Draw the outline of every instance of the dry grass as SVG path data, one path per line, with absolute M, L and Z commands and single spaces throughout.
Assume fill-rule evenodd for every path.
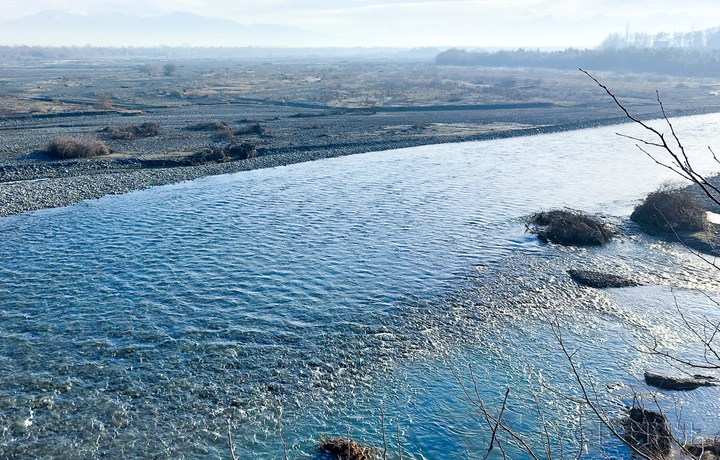
M 534 214 L 527 220 L 530 225 L 529 230 L 538 236 L 541 241 L 574 246 L 602 246 L 611 240 L 615 234 L 614 230 L 607 224 L 580 211 L 572 210 L 554 210 Z
M 239 160 L 243 159 L 256 158 L 258 154 L 257 150 L 254 145 L 247 143 L 243 143 L 241 144 L 232 144 L 227 147 L 223 149 L 223 153 L 231 160 Z
M 186 130 L 195 131 L 209 131 L 224 130 L 229 129 L 229 126 L 224 122 L 217 120 L 213 120 L 211 121 L 198 123 L 193 125 L 187 126 Z
M 43 151 L 47 155 L 54 158 L 63 159 L 86 158 L 107 155 L 111 152 L 104 142 L 97 140 L 88 140 L 63 138 L 53 140 L 48 143 Z
M 159 135 L 161 131 L 158 124 L 150 122 L 145 122 L 139 125 L 132 125 L 120 127 L 105 127 L 99 131 L 107 138 L 116 139 L 131 140 L 135 139 L 151 137 Z
M 324 452 L 335 455 L 340 460 L 371 460 L 371 448 L 363 446 L 351 439 L 340 438 L 326 439 L 321 436 L 321 441 L 318 447 Z
M 185 129 L 192 131 L 212 131 L 212 136 L 219 140 L 230 141 L 233 139 L 234 135 L 233 131 L 227 123 L 217 120 L 203 122 L 189 126 Z
M 114 107 L 112 103 L 112 97 L 108 94 L 98 94 L 97 99 L 96 108 L 103 110 L 114 110 Z
M 242 127 L 235 132 L 236 135 L 257 135 L 261 137 L 264 137 L 268 135 L 267 130 L 258 123 L 251 123 Z
M 692 232 L 703 231 L 709 228 L 706 211 L 700 202 L 690 193 L 681 189 L 664 189 L 650 193 L 641 204 L 637 206 L 631 215 L 631 220 L 637 223 L 647 231 L 654 233 L 683 232 Z

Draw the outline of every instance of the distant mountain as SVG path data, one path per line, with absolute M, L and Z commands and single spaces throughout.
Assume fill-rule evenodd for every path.
M 127 14 L 107 13 L 83 15 L 59 11 L 47 11 L 35 15 L 15 20 L 0 21 L 0 45 L 77 46 L 91 45 L 96 46 L 211 46 L 225 47 L 236 46 L 333 46 L 335 41 L 341 46 L 341 38 L 293 27 L 267 24 L 246 25 L 227 19 L 209 18 L 186 13 L 177 13 L 156 17 L 139 17 Z

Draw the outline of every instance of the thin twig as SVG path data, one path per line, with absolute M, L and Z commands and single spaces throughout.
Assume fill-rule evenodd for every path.
M 492 416 L 480 399 L 476 400 L 471 396 L 467 388 L 453 367 L 445 359 L 445 364 L 451 371 L 470 403 L 479 409 L 481 413 L 490 427 L 499 420 Z M 502 430 L 510 436 L 516 444 L 519 447 L 535 460 L 539 460 L 539 458 L 521 436 L 514 432 L 514 430 L 504 422 L 500 421 L 499 426 Z M 477 386 L 476 382 L 473 376 L 473 384 Z
M 687 153 L 677 134 L 675 129 L 668 116 L 658 92 L 656 90 L 656 99 L 665 122 L 670 130 L 671 136 L 677 147 L 678 152 L 668 143 L 665 134 L 632 115 L 609 88 L 601 83 L 586 70 L 578 69 L 590 78 L 612 98 L 614 102 L 623 112 L 628 119 L 639 125 L 651 134 L 658 141 L 650 141 L 646 139 L 629 136 L 624 136 L 647 146 L 655 147 L 664 151 L 671 159 L 671 165 L 658 160 L 638 144 L 638 148 L 660 165 L 671 170 L 683 178 L 696 184 L 711 201 L 720 207 L 720 188 L 708 182 L 704 176 L 694 170 Z M 718 162 L 714 152 L 710 149 L 714 159 Z
M 399 460 L 402 460 L 402 451 L 400 435 L 399 424 L 397 417 L 396 420 L 396 428 L 397 436 L 398 448 L 398 452 Z
M 611 434 L 642 458 L 649 460 L 653 459 L 640 450 L 626 439 L 624 435 L 617 430 L 610 418 L 601 407 L 597 393 L 591 378 L 587 380 L 583 377 L 565 344 L 557 317 L 553 320 L 546 316 L 547 320 L 552 332 L 561 348 L 571 369 L 572 374 L 579 386 L 586 405 L 592 412 L 600 423 L 609 430 Z M 591 398 L 590 389 L 595 396 Z M 585 372 L 587 377 L 587 368 Z M 587 388 L 589 384 L 590 390 Z
M 226 421 L 227 427 L 227 431 L 228 443 L 232 459 L 233 460 L 237 460 L 237 458 L 235 454 L 235 447 L 232 440 L 231 433 L 231 420 L 228 418 Z
M 284 451 L 284 460 L 288 460 L 288 452 L 287 445 L 283 437 L 282 431 L 282 427 L 281 410 L 278 409 L 276 413 L 277 415 L 278 423 L 278 427 L 280 439 L 282 443 Z
M 500 424 L 504 410 L 505 410 L 510 390 L 511 389 L 507 388 L 504 398 L 503 404 L 500 411 L 494 428 L 493 429 L 490 444 L 488 450 L 486 454 L 483 458 L 483 460 L 487 460 L 494 446 L 497 430 Z
M 387 450 L 387 444 L 385 428 L 385 417 L 384 410 L 382 404 L 381 404 L 379 408 L 380 408 L 381 416 L 381 425 L 383 440 L 383 460 L 386 460 Z

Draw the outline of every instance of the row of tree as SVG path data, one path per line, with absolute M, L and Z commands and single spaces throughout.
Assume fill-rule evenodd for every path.
M 720 28 L 712 28 L 699 31 L 685 32 L 677 32 L 673 33 L 663 32 L 656 34 L 652 34 L 640 32 L 630 33 L 629 30 L 624 33 L 614 33 L 605 38 L 599 48 L 608 49 L 618 49 L 635 47 L 642 48 L 666 48 L 670 47 L 679 48 L 686 48 L 700 50 L 707 50 L 720 49 Z
M 562 51 L 545 52 L 537 50 L 518 49 L 510 51 L 506 50 L 494 52 L 470 51 L 459 49 L 449 49 L 438 54 L 435 60 L 438 65 L 505 67 L 525 67 L 567 69 L 583 68 L 596 71 L 609 71 L 633 73 L 648 73 L 692 77 L 715 77 L 720 74 L 720 50 L 699 50 L 683 48 L 644 48 L 633 47 L 618 49 L 613 48 L 581 49 L 570 48 Z

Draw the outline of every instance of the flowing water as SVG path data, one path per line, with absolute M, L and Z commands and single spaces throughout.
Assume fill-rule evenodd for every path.
M 630 125 L 528 137 L 387 151 L 214 177 L 0 219 L 0 449 L 1 457 L 230 458 L 225 421 L 229 419 L 238 458 L 283 458 L 283 440 L 290 458 L 322 458 L 315 449 L 320 435 L 351 437 L 382 448 L 384 426 L 391 458 L 396 458 L 398 430 L 405 458 L 469 458 L 468 450 L 484 456 L 490 434 L 485 422 L 468 401 L 450 368 L 469 385 L 471 364 L 478 394 L 494 412 L 500 407 L 506 387 L 511 389 L 505 418 L 536 447 L 536 397 L 553 431 L 572 445 L 581 432 L 594 447 L 623 456 L 623 449 L 609 441 L 599 448 L 597 435 L 572 404 L 555 399 L 543 383 L 571 394 L 576 391 L 567 364 L 542 314 L 558 315 L 568 347 L 577 352 L 609 401 L 628 401 L 643 369 L 659 365 L 626 344 L 651 333 L 672 350 L 693 352 L 675 309 L 673 294 L 690 318 L 720 314 L 706 295 L 718 295 L 717 274 L 677 245 L 643 236 L 628 220 L 632 207 L 671 175 L 613 132 L 639 133 Z M 623 233 L 620 238 L 601 249 L 575 249 L 542 244 L 526 231 L 521 216 L 556 207 L 570 207 L 607 216 Z M 677 128 L 697 162 L 711 172 L 706 145 L 720 145 L 720 115 L 679 118 Z M 683 412 L 683 420 L 699 432 L 714 428 L 702 424 L 720 411 L 716 390 L 708 389 L 680 395 L 660 394 L 661 402 Z M 577 286 L 565 275 L 568 268 L 589 268 L 631 276 L 650 284 L 644 287 L 601 291 Z

